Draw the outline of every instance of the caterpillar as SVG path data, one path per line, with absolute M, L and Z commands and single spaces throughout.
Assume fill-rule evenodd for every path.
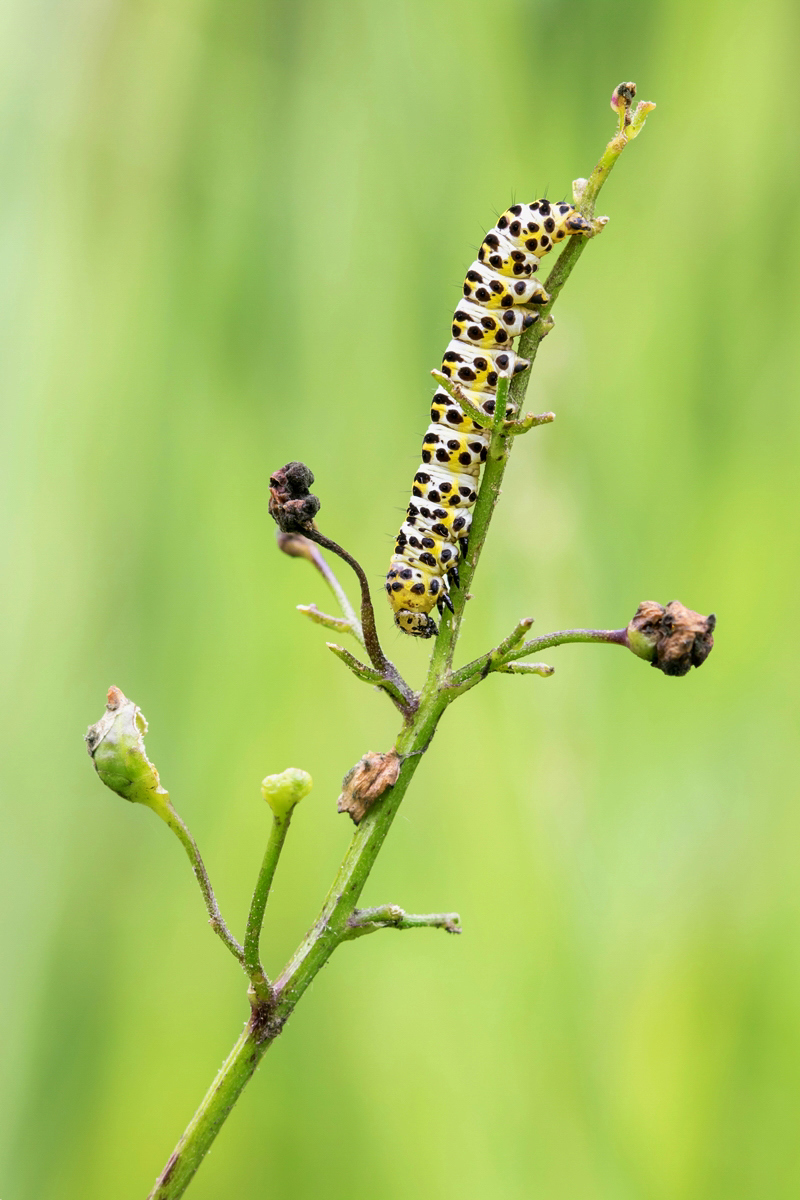
M 534 277 L 541 258 L 569 235 L 591 233 L 591 225 L 569 204 L 541 199 L 526 205 L 514 204 L 486 235 L 464 281 L 463 299 L 453 315 L 452 338 L 444 354 L 441 372 L 460 386 L 469 403 L 492 417 L 498 382 L 528 368 L 529 361 L 515 355 L 511 343 L 540 316 L 535 307 L 548 303 L 549 295 Z M 459 586 L 458 562 L 466 553 L 480 471 L 487 455 L 490 431 L 475 422 L 446 390 L 440 388 L 431 399 L 430 424 L 423 438 L 422 462 L 414 477 L 411 500 L 395 545 L 385 585 L 397 628 L 413 636 L 428 638 L 439 632 L 430 610 L 452 608 L 449 586 Z

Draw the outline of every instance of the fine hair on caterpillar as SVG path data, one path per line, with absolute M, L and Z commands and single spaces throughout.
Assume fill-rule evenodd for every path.
M 550 296 L 534 277 L 542 257 L 568 236 L 591 234 L 592 226 L 567 202 L 554 203 L 541 199 L 526 205 L 516 204 L 507 210 L 483 239 L 476 261 L 468 269 L 463 287 L 464 298 L 454 313 L 451 329 L 452 338 L 444 354 L 441 372 L 455 383 L 469 404 L 491 417 L 494 413 L 498 381 L 526 369 L 530 363 L 514 353 L 512 341 L 539 319 L 538 307 L 548 302 Z M 469 416 L 454 397 L 441 387 L 431 399 L 431 422 L 423 438 L 422 461 L 414 477 L 411 500 L 395 545 L 385 585 L 397 628 L 415 637 L 429 638 L 439 632 L 430 612 L 453 607 L 449 594 L 450 586 L 459 586 L 458 562 L 466 553 L 480 470 L 486 459 L 490 433 Z

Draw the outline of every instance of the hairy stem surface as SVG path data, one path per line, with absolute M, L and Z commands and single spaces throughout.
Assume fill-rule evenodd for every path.
M 260 960 L 259 945 L 264 916 L 271 886 L 290 823 L 292 814 L 290 810 L 285 816 L 274 816 L 267 845 L 253 896 L 247 924 L 244 945 L 244 965 L 257 990 L 259 985 L 266 982 Z
M 175 834 L 183 845 L 192 866 L 193 872 L 199 884 L 209 916 L 210 925 L 239 963 L 243 963 L 243 948 L 230 932 L 222 916 L 207 872 L 198 847 L 190 831 L 175 809 L 169 804 L 163 812 L 159 809 L 155 810 Z

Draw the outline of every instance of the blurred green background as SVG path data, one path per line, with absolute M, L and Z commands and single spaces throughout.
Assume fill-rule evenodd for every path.
M 341 777 L 364 751 L 389 748 L 398 726 L 390 704 L 355 681 L 324 649 L 325 633 L 294 612 L 295 603 L 331 604 L 310 567 L 277 554 L 266 509 L 269 470 L 300 457 L 315 470 L 324 528 L 356 552 L 379 587 L 416 463 L 431 385 L 463 274 L 484 231 L 513 198 L 560 197 L 591 168 L 614 127 L 608 96 L 629 77 L 659 108 L 617 167 L 600 200 L 612 223 L 574 273 L 537 366 L 530 407 L 556 409 L 558 422 L 518 442 L 462 639 L 462 662 L 531 612 L 538 629 L 625 623 L 641 599 L 680 600 L 719 617 L 717 649 L 701 672 L 670 680 L 614 648 L 575 646 L 550 652 L 552 680 L 493 678 L 451 709 L 417 777 L 363 899 L 417 910 L 459 909 L 466 934 L 387 933 L 344 947 L 316 982 L 241 1101 L 189 1193 L 196 1200 L 236 1197 L 344 1200 L 733 1200 L 800 1195 L 800 821 L 795 784 L 798 392 L 798 8 L 786 0 L 620 5 L 574 2 L 103 0 L 7 0 L 0 14 L 2 378 L 2 735 L 0 1185 L 2 1200 L 142 1200 L 246 1017 L 241 976 L 210 932 L 182 850 L 159 822 L 101 789 L 81 742 L 114 682 L 149 716 L 149 750 L 202 848 L 226 915 L 240 933 L 268 825 L 259 779 L 290 764 L 310 770 L 317 786 L 294 823 L 266 923 L 266 963 L 276 971 L 315 915 L 352 830 L 334 808 Z M 395 634 L 383 601 L 378 614 L 388 652 L 419 682 L 427 648 Z

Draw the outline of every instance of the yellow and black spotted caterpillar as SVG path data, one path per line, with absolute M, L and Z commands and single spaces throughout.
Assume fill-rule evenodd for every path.
M 498 380 L 526 369 L 530 362 L 515 355 L 511 342 L 539 317 L 533 306 L 545 304 L 550 298 L 534 276 L 541 258 L 568 235 L 591 233 L 591 225 L 567 202 L 552 204 L 543 198 L 528 205 L 512 205 L 486 235 L 463 285 L 464 298 L 454 314 L 451 340 L 444 355 L 441 372 L 457 383 L 473 406 L 490 415 L 494 412 Z M 423 439 L 422 462 L 414 477 L 411 502 L 396 542 L 385 585 L 398 628 L 411 635 L 426 638 L 436 635 L 437 627 L 429 612 L 436 606 L 441 614 L 446 606 L 453 610 L 448 587 L 459 585 L 457 563 L 466 550 L 481 466 L 487 455 L 489 431 L 476 423 L 449 393 L 440 388 L 432 398 L 431 423 Z

